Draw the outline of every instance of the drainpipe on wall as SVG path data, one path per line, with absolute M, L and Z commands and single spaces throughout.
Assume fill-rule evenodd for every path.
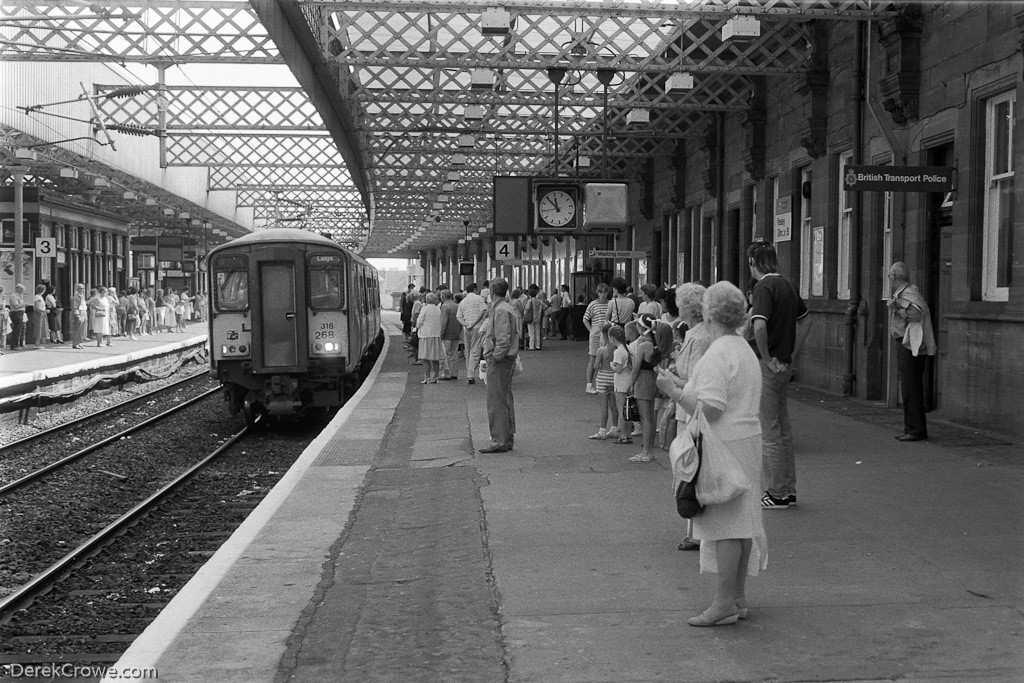
M 863 216 L 862 205 L 862 193 L 855 191 L 852 195 L 849 260 L 850 300 L 845 314 L 846 338 L 844 346 L 846 369 L 843 379 L 843 393 L 848 396 L 855 394 L 856 370 L 856 333 L 859 309 L 861 302 L 861 241 Z M 854 113 L 853 148 L 853 165 L 863 164 L 863 144 L 865 63 L 863 54 L 865 26 L 858 22 L 855 41 L 856 63 L 852 102 Z
M 726 279 L 731 273 L 732 267 L 726 268 L 726 245 L 725 241 L 726 227 L 725 148 L 724 136 L 725 130 L 725 112 L 718 112 L 716 116 L 717 136 L 717 148 L 716 153 L 718 157 L 717 182 L 717 242 L 718 246 L 717 263 L 718 269 L 717 280 Z M 737 281 L 736 285 L 742 289 L 743 285 Z

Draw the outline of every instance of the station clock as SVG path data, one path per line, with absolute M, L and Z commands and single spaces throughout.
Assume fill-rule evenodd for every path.
M 581 210 L 580 201 L 580 194 L 578 185 L 566 183 L 547 183 L 534 185 L 535 223 L 535 229 L 542 231 L 573 231 L 578 227 Z

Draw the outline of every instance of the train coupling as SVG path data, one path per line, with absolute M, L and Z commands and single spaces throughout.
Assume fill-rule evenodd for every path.
M 270 415 L 281 416 L 295 415 L 301 410 L 302 402 L 299 397 L 298 380 L 285 375 L 275 375 L 270 378 L 267 394 L 264 398 L 267 411 Z

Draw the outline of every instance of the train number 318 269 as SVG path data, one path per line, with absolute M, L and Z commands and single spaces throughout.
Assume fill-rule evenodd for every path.
M 314 339 L 319 340 L 330 339 L 334 339 L 334 323 L 332 322 L 321 323 L 320 329 L 314 331 Z

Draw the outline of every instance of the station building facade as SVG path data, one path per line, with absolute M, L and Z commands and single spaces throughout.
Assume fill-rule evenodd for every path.
M 26 292 L 31 294 L 39 283 L 49 283 L 55 288 L 59 302 L 66 306 L 70 301 L 75 283 L 85 283 L 87 287 L 110 286 L 124 288 L 127 283 L 127 263 L 130 253 L 129 222 L 121 216 L 96 208 L 86 208 L 31 186 L 24 189 L 24 207 L 22 233 L 22 274 Z M 0 189 L 0 283 L 8 293 L 13 290 L 15 279 L 13 265 L 15 250 L 14 211 L 14 189 L 9 187 Z M 53 249 L 46 254 L 36 248 L 39 239 L 52 239 Z
M 657 159 L 655 198 L 661 214 L 638 226 L 636 244 L 660 252 L 648 268 L 654 282 L 729 279 L 744 287 L 749 276 L 744 248 L 753 238 L 775 242 L 784 274 L 798 285 L 811 310 L 813 324 L 798 370 L 798 381 L 827 390 L 896 404 L 895 347 L 887 331 L 888 266 L 902 260 L 930 304 L 939 350 L 929 371 L 929 401 L 939 417 L 983 428 L 1024 434 L 1024 252 L 1024 222 L 1014 208 L 1022 190 L 1013 177 L 1024 153 L 1018 102 L 1024 80 L 1024 8 L 983 3 L 947 3 L 934 7 L 909 6 L 897 19 L 871 25 L 839 22 L 809 28 L 817 48 L 808 75 L 753 83 L 750 111 L 741 115 L 709 115 L 704 139 L 687 145 L 677 159 Z M 953 192 L 844 191 L 843 168 L 850 164 L 954 167 L 956 182 Z
M 928 394 L 934 416 L 1019 437 L 1024 431 L 1024 222 L 1015 207 L 1022 192 L 1014 174 L 1024 155 L 1019 99 L 1024 92 L 1024 6 L 1009 4 L 948 2 L 930 6 L 908 5 L 897 17 L 879 23 L 809 22 L 806 29 L 813 46 L 808 73 L 784 77 L 751 77 L 750 108 L 742 113 L 707 113 L 700 135 L 680 141 L 672 155 L 647 160 L 647 173 L 630 184 L 632 223 L 615 247 L 650 251 L 647 262 L 616 262 L 611 268 L 639 285 L 728 279 L 744 289 L 750 280 L 744 248 L 755 238 L 776 243 L 783 271 L 807 300 L 813 322 L 802 358 L 797 361 L 797 381 L 816 388 L 898 405 L 895 347 L 887 331 L 888 266 L 903 260 L 931 307 L 939 350 L 928 372 Z M 536 282 L 549 290 L 580 268 L 589 268 L 586 240 L 565 239 L 561 243 L 524 245 L 525 258 L 545 260 L 545 267 L 502 268 L 493 262 L 485 244 L 459 245 L 423 260 L 438 277 L 460 282 L 451 266 L 468 255 L 481 273 L 511 275 L 517 283 Z M 953 167 L 956 181 L 951 192 L 845 191 L 842 170 L 848 165 Z

